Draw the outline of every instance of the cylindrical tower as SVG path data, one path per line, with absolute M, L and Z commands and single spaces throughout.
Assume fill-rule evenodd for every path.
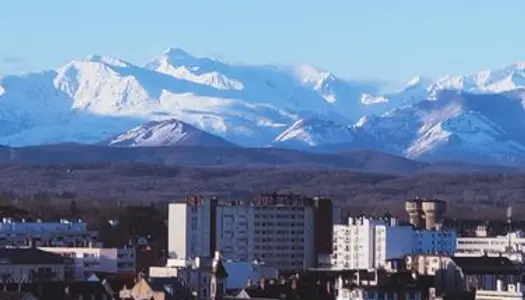
M 434 200 L 424 200 L 422 203 L 422 209 L 424 214 L 425 220 L 425 226 L 426 230 L 432 230 L 436 228 L 437 223 L 441 222 L 443 215 L 446 210 L 446 202 L 439 200 L 432 199 Z
M 423 218 L 422 201 L 418 199 L 412 199 L 414 200 L 409 200 L 405 202 L 405 209 L 409 217 L 409 222 L 414 226 L 417 228 L 421 228 L 423 225 Z

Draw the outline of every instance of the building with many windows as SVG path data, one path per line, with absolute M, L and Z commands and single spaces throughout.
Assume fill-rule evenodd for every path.
M 168 241 L 170 257 L 185 260 L 199 256 L 203 257 L 210 256 L 216 249 L 224 258 L 238 261 L 250 261 L 259 260 L 283 270 L 300 270 L 316 266 L 319 255 L 329 255 L 333 249 L 331 239 L 334 219 L 338 219 L 339 211 L 333 207 L 330 199 L 316 198 L 309 198 L 297 195 L 262 194 L 250 201 L 207 199 L 200 197 L 188 197 L 184 203 L 169 204 L 169 236 Z
M 456 238 L 455 232 L 417 230 L 411 225 L 403 225 L 393 218 L 373 218 L 359 217 L 357 218 L 348 218 L 348 225 L 334 225 L 333 250 L 331 257 L 331 267 L 338 269 L 369 269 L 385 266 L 388 260 L 402 257 L 409 254 L 442 254 L 451 255 L 455 252 Z
M 332 267 L 338 269 L 370 269 L 382 266 L 390 259 L 400 257 L 411 252 L 412 248 L 413 230 L 411 226 L 399 226 L 396 219 L 377 219 L 371 218 L 360 217 L 356 218 L 348 218 L 348 225 L 334 225 L 333 250 L 331 261 Z
M 498 256 L 502 254 L 515 253 L 523 252 L 525 249 L 525 232 L 521 231 L 513 231 L 515 232 L 510 232 L 505 235 L 495 236 L 486 236 L 488 235 L 472 237 L 459 237 L 457 240 L 456 255 L 464 256 L 465 255 L 473 255 L 478 256 L 483 255 L 494 256 Z
M 97 243 L 98 237 L 98 232 L 88 230 L 85 222 L 72 222 L 65 220 L 61 220 L 58 222 L 42 222 L 40 219 L 34 222 L 30 222 L 23 220 L 14 220 L 10 218 L 3 218 L 0 224 L 0 247 L 11 246 L 28 246 L 30 240 L 38 246 L 53 247 L 71 247 L 86 246 L 90 243 Z

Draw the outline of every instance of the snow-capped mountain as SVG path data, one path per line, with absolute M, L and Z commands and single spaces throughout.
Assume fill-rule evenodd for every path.
M 377 116 L 366 117 L 356 123 L 355 128 L 359 128 L 375 138 L 378 145 L 383 145 L 382 150 L 403 155 L 410 158 L 421 159 L 449 159 L 492 162 L 512 162 L 516 161 L 525 162 L 525 136 L 521 133 L 525 128 L 525 112 L 519 100 L 502 95 L 489 94 L 479 95 L 449 91 L 440 93 L 437 99 L 423 101 Z
M 458 159 L 478 157 L 501 161 L 517 161 L 524 157 L 525 103 L 525 63 L 520 63 L 498 70 L 481 72 L 473 75 L 441 77 L 436 80 L 415 77 L 399 90 L 385 93 L 383 83 L 344 80 L 327 71 L 305 65 L 297 66 L 233 64 L 216 59 L 196 57 L 180 49 L 171 48 L 142 66 L 114 58 L 94 55 L 83 59 L 74 60 L 55 70 L 0 78 L 0 144 L 19 146 L 67 142 L 96 143 L 110 139 L 112 144 L 134 146 L 188 143 L 183 137 L 204 136 L 203 131 L 240 146 L 257 147 L 287 147 L 305 149 L 314 148 L 328 151 L 358 148 L 377 149 L 418 159 Z M 206 143 L 214 143 L 206 138 Z
M 235 145 L 219 137 L 210 134 L 178 120 L 174 119 L 159 121 L 152 121 L 142 125 L 135 127 L 110 139 L 104 143 L 110 146 L 163 146 L 189 146 L 212 147 L 222 148 L 229 147 L 235 147 Z
M 337 99 L 326 99 L 317 87 L 321 84 L 323 91 L 330 91 L 331 82 L 337 83 L 337 90 L 351 90 L 360 84 L 341 80 L 330 74 L 328 82 L 319 71 L 319 82 L 314 86 L 304 83 L 299 75 L 277 66 L 257 66 L 228 64 L 218 60 L 195 57 L 179 49 L 172 48 L 142 67 L 119 59 L 95 55 L 79 60 L 75 60 L 56 70 L 36 73 L 20 76 L 11 76 L 0 79 L 0 86 L 4 92 L 0 95 L 0 121 L 3 126 L 0 132 L 0 143 L 18 146 L 58 142 L 97 142 L 149 121 L 174 118 L 243 146 L 257 146 L 270 144 L 280 133 L 300 119 L 312 117 L 318 117 L 350 124 L 352 120 L 335 103 L 344 102 Z M 352 97 L 347 97 L 345 106 L 351 105 Z M 353 106 L 360 107 L 360 103 L 356 101 Z M 371 85 L 366 82 L 367 91 Z
M 330 144 L 352 143 L 354 140 L 354 131 L 348 126 L 350 125 L 339 124 L 331 120 L 324 120 L 316 118 L 300 119 L 276 137 L 271 146 L 277 147 L 301 149 L 305 149 Z
M 439 78 L 429 86 L 428 91 L 433 97 L 438 91 L 445 90 L 457 90 L 474 93 L 501 93 L 525 88 L 525 62 L 520 62 L 501 69 L 495 70 L 488 70 L 465 76 L 451 76 L 449 75 Z

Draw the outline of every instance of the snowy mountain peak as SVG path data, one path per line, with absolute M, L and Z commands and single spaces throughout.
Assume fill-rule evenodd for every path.
M 118 67 L 126 67 L 130 65 L 130 64 L 120 59 L 112 57 L 107 56 L 103 56 L 94 54 L 95 55 L 90 55 L 85 59 L 80 61 L 87 62 L 96 63 L 100 63 Z M 74 61 L 72 62 L 77 62 L 75 61 Z
M 184 50 L 180 48 L 172 47 L 170 47 L 164 51 L 164 55 L 169 58 L 175 60 L 180 60 L 191 59 L 196 58 Z
M 349 126 L 337 123 L 330 120 L 324 120 L 316 118 L 309 118 L 305 119 L 301 119 L 297 121 L 274 139 L 273 146 L 283 147 L 302 148 L 313 147 L 330 144 L 347 144 L 353 142 L 354 138 L 353 132 Z
M 170 119 L 161 121 L 154 121 L 138 126 L 116 136 L 103 143 L 112 146 L 192 146 L 215 147 L 233 147 L 234 145 L 216 136 L 207 133 L 188 124 L 175 119 Z
M 405 90 L 417 87 L 426 82 L 426 79 L 421 76 L 417 76 L 409 80 L 405 86 L 404 90 Z

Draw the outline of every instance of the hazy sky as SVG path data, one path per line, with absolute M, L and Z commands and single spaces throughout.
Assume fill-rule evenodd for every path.
M 310 1 L 282 0 L 126 0 L 99 0 L 79 1 L 57 0 L 0 0 L 0 74 L 55 68 L 74 58 L 81 58 L 91 54 L 116 56 L 137 64 L 142 64 L 171 46 L 180 47 L 197 56 L 214 55 L 234 62 L 257 63 L 281 63 L 285 64 L 306 63 L 332 71 L 342 77 L 404 80 L 419 74 L 430 76 L 467 73 L 490 68 L 503 67 L 525 58 L 524 18 L 525 0 L 496 1 L 492 0 L 446 0 L 434 1 L 412 0 L 340 0 Z

